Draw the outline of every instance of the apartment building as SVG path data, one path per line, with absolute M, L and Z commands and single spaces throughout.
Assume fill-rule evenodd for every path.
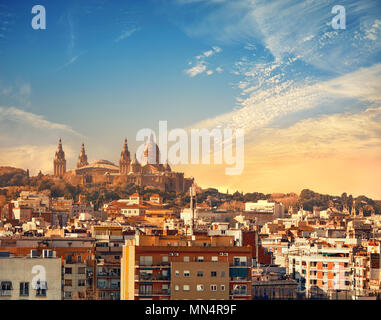
M 107 261 L 101 259 L 96 265 L 96 280 L 95 299 L 108 300 L 120 300 L 120 260 L 113 260 L 115 261 L 105 260 Z
M 115 225 L 103 225 L 91 226 L 92 234 L 96 240 L 95 253 L 95 299 L 110 300 L 120 300 L 120 267 L 122 252 L 122 247 L 124 243 L 124 238 L 127 238 L 131 236 L 124 236 L 123 227 Z
M 81 299 L 85 299 L 89 294 L 87 291 L 87 282 L 89 273 L 87 269 L 88 267 L 85 262 L 80 259 L 78 254 L 75 261 L 70 254 L 68 258 L 64 261 L 63 270 L 63 300 L 70 300 L 74 299 L 76 300 Z
M 201 235 L 192 237 L 182 236 L 140 236 L 135 240 L 127 241 L 124 247 L 121 268 L 121 300 L 138 300 L 145 299 L 162 300 L 169 299 L 173 300 L 180 299 L 251 299 L 251 271 L 252 247 L 233 247 L 234 237 L 212 237 Z
M 12 255 L 7 251 L 0 251 L 0 300 L 61 300 L 61 259 L 54 257 L 54 253 L 45 254 L 41 257 L 34 254 L 27 256 L 16 256 Z
M 316 244 L 313 246 L 308 246 L 296 248 L 291 248 L 287 256 L 286 263 L 287 272 L 293 278 L 299 281 L 299 291 L 305 292 L 306 297 L 319 297 L 328 296 L 336 292 L 350 292 L 352 289 L 352 277 L 351 260 L 350 256 L 351 248 L 347 247 L 320 245 Z
M 94 293 L 94 261 L 95 257 L 94 246 L 95 243 L 93 238 L 43 238 L 39 237 L 33 238 L 27 237 L 23 238 L 19 238 L 9 237 L 11 238 L 0 239 L 0 250 L 7 251 L 16 256 L 28 257 L 31 253 L 33 257 L 42 256 L 46 250 L 54 251 L 61 264 L 59 278 L 60 284 L 62 281 L 62 298 L 65 300 L 80 299 L 87 299 L 93 297 Z

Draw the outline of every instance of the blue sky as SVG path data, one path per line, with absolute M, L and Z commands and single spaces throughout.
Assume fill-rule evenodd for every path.
M 292 167 L 305 173 L 333 166 L 331 161 L 341 161 L 339 167 L 353 167 L 354 154 L 364 156 L 376 168 L 380 163 L 381 130 L 379 126 L 380 78 L 381 5 L 376 1 L 333 1 L 249 0 L 98 1 L 6 1 L 0 0 L 0 164 L 28 167 L 35 171 L 40 167 L 47 173 L 52 169 L 51 159 L 58 137 L 62 137 L 69 164 L 73 168 L 83 140 L 90 160 L 104 158 L 117 161 L 124 137 L 128 138 L 131 151 L 136 149 L 135 135 L 138 130 L 145 127 L 157 129 L 159 120 L 167 120 L 170 128 L 230 126 L 244 128 L 246 133 L 246 162 L 245 181 L 238 177 L 224 178 L 219 171 L 207 174 L 217 168 L 182 168 L 187 174 L 199 177 L 202 185 L 217 185 L 223 188 L 265 191 L 296 191 L 304 186 L 317 188 L 327 192 L 339 192 L 342 188 L 355 193 L 368 193 L 381 197 L 374 173 L 356 167 L 353 175 L 367 181 L 365 188 L 354 180 L 339 185 L 331 181 L 341 181 L 345 174 L 312 176 L 304 175 L 294 183 L 286 176 Z M 31 29 L 31 7 L 36 4 L 45 5 L 47 17 L 47 30 Z M 333 30 L 331 9 L 337 3 L 346 8 L 346 30 Z M 368 122 L 367 126 L 356 127 L 361 121 Z M 288 165 L 289 158 L 294 158 L 293 163 Z M 284 149 L 284 138 L 289 145 Z M 319 164 L 313 165 L 318 156 Z

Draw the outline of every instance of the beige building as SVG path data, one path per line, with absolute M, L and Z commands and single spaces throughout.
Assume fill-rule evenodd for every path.
M 86 294 L 86 282 L 87 278 L 86 273 L 86 264 L 78 262 L 74 263 L 70 260 L 66 260 L 63 267 L 64 267 L 63 278 L 64 276 L 63 291 L 63 300 L 81 299 L 85 298 Z
M 48 258 L 32 257 L 17 257 L 11 256 L 3 251 L 0 257 L 0 300 L 61 300 L 61 259 L 53 257 Z
M 171 299 L 178 300 L 183 299 L 198 300 L 196 299 L 207 300 L 211 299 L 224 300 L 229 300 L 229 262 L 220 263 L 216 262 L 173 262 L 171 269 Z

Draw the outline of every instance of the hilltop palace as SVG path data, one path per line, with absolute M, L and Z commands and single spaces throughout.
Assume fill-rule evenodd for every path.
M 79 155 L 76 169 L 72 170 L 66 171 L 66 161 L 61 139 L 59 141 L 57 150 L 54 159 L 54 176 L 62 179 L 74 185 L 84 184 L 117 183 L 123 182 L 136 184 L 141 187 L 150 187 L 158 189 L 162 191 L 181 193 L 189 189 L 193 182 L 193 178 L 184 178 L 184 173 L 177 172 L 173 172 L 168 163 L 160 164 L 160 153 L 159 148 L 153 140 L 151 135 L 145 146 L 140 163 L 136 157 L 136 152 L 133 159 L 131 160 L 127 144 L 127 139 L 125 139 L 118 166 L 107 160 L 97 160 L 89 163 L 85 152 L 85 148 L 83 143 Z M 152 154 L 155 154 L 154 160 L 152 161 Z

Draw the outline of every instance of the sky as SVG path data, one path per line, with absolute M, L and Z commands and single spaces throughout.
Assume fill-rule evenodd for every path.
M 169 128 L 239 128 L 245 131 L 245 167 L 241 175 L 226 176 L 224 165 L 180 165 L 172 167 L 194 177 L 202 187 L 218 187 L 221 191 L 266 192 L 298 192 L 306 187 L 321 193 L 340 194 L 344 192 L 381 199 L 381 5 L 377 0 L 350 1 L 242 0 L 174 0 L 128 1 L 124 0 L 60 1 L 0 1 L 0 164 L 30 169 L 32 173 L 51 173 L 58 139 L 62 138 L 69 169 L 74 168 L 83 141 L 89 160 L 105 159 L 117 162 L 126 136 L 132 155 L 141 143 L 136 140 L 136 133 L 143 128 L 158 130 L 159 120 L 167 120 Z M 46 30 L 32 29 L 32 7 L 38 3 L 46 8 Z M 344 6 L 346 15 L 346 29 L 333 29 L 331 21 L 335 15 L 331 9 L 337 4 Z

